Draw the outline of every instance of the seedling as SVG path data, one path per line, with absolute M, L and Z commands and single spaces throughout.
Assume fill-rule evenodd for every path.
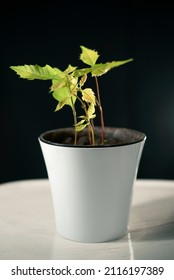
M 80 59 L 87 67 L 81 69 L 75 66 L 75 67 L 69 64 L 67 68 L 63 71 L 58 68 L 47 65 L 42 67 L 36 64 L 37 65 L 10 66 L 10 68 L 16 72 L 21 78 L 31 80 L 37 79 L 40 80 L 51 80 L 50 92 L 54 98 L 58 101 L 55 111 L 59 111 L 66 105 L 71 107 L 73 115 L 74 129 L 74 145 L 78 144 L 77 143 L 78 132 L 79 132 L 88 127 L 88 132 L 89 142 L 91 145 L 95 145 L 95 131 L 94 120 L 96 116 L 96 107 L 100 108 L 99 109 L 101 128 L 102 133 L 101 138 L 101 144 L 105 144 L 105 135 L 104 122 L 103 111 L 101 102 L 98 78 L 113 68 L 117 67 L 132 61 L 134 59 L 130 59 L 119 61 L 115 61 L 103 63 L 97 63 L 99 56 L 98 52 L 83 46 L 80 46 L 81 50 Z M 86 82 L 90 74 L 90 77 L 95 79 L 96 88 L 95 91 L 91 88 L 85 87 Z M 77 102 L 79 102 L 83 110 L 82 115 L 78 116 L 77 113 Z

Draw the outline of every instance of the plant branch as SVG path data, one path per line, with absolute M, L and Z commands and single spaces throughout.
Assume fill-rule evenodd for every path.
M 95 141 L 94 128 L 93 122 L 92 121 L 94 120 L 90 120 L 88 114 L 86 107 L 85 101 L 84 103 L 78 95 L 77 94 L 77 98 L 81 104 L 84 111 L 87 119 L 88 119 L 89 122 L 88 127 L 88 134 L 89 142 L 90 146 L 91 144 L 95 145 Z
M 77 116 L 75 106 L 73 102 L 72 98 L 71 96 L 72 104 L 72 109 L 74 122 L 74 126 L 76 126 L 77 122 Z M 75 128 L 74 131 L 74 145 L 77 145 L 77 132 Z
M 98 103 L 100 114 L 100 118 L 102 133 L 102 144 L 104 144 L 104 139 L 105 135 L 103 134 L 105 134 L 104 129 L 104 122 L 103 111 L 101 103 L 100 93 L 99 88 L 98 80 L 96 76 L 94 76 L 95 78 L 96 85 L 97 95 Z

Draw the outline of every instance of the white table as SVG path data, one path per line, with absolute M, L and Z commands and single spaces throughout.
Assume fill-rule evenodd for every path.
M 0 185 L 0 260 L 71 260 L 76 259 L 87 260 L 121 260 L 134 259 L 143 260 L 141 259 L 152 260 L 169 259 L 174 260 L 174 181 L 166 180 L 136 180 L 134 187 L 133 200 L 128 235 L 120 240 L 104 243 L 79 243 L 64 239 L 57 234 L 55 227 L 51 196 L 49 183 L 47 179 L 39 179 L 35 180 L 28 180 L 9 182 Z

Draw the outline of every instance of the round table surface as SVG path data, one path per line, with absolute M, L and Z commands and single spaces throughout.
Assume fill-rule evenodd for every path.
M 127 260 L 131 259 L 140 260 L 159 260 L 174 259 L 174 180 L 137 179 L 134 184 L 132 205 L 129 226 L 129 232 L 125 237 L 114 241 L 102 243 L 80 243 L 64 239 L 56 232 L 52 202 L 50 187 L 48 179 L 35 179 L 31 180 L 22 180 L 4 183 L 0 185 L 0 260 L 75 260 L 79 259 L 84 260 Z

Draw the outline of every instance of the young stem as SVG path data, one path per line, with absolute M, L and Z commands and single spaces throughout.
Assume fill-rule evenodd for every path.
M 95 143 L 94 127 L 92 121 L 93 120 L 89 120 L 88 129 L 88 133 L 89 143 L 94 145 Z M 88 114 L 85 103 L 81 100 L 81 98 L 77 96 L 77 98 L 80 102 L 87 118 L 88 120 Z
M 71 96 L 72 105 L 73 117 L 74 121 L 74 125 L 76 128 L 77 120 L 77 116 L 74 103 L 73 102 L 72 98 Z M 77 132 L 75 128 L 74 130 L 74 145 L 77 145 Z
M 100 95 L 99 88 L 98 80 L 96 76 L 95 77 L 96 86 L 97 94 L 98 103 L 100 114 L 100 118 L 102 133 L 102 144 L 104 144 L 104 123 L 103 110 L 102 108 Z
M 92 140 L 91 133 L 90 125 L 88 125 L 88 134 L 89 144 L 91 145 L 92 144 Z
M 95 145 L 95 140 L 94 129 L 93 124 L 90 123 L 91 132 L 92 144 Z

